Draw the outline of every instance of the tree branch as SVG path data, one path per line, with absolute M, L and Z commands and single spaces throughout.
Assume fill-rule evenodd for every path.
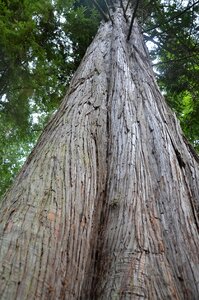
M 126 6 L 125 11 L 126 12 L 128 8 L 131 1 L 132 0 L 128 0 L 128 2 Z
M 94 4 L 102 16 L 106 23 L 107 21 L 108 23 L 109 19 L 106 14 L 100 6 L 96 0 L 93 0 Z
M 137 0 L 135 6 L 132 17 L 130 25 L 128 34 L 127 39 L 128 42 L 130 39 L 131 34 L 133 25 L 136 15 L 139 3 L 139 0 Z
M 158 62 L 154 64 L 152 64 L 152 66 L 156 66 L 166 64 L 172 63 L 175 62 L 173 63 L 181 61 L 186 60 L 192 57 L 197 57 L 197 54 L 193 54 L 193 55 L 186 56 L 176 59 L 174 59 L 163 61 Z
M 126 14 L 125 8 L 124 7 L 123 2 L 124 1 L 120 0 L 120 4 L 123 11 L 124 17 L 126 21 L 128 20 Z
M 106 5 L 109 17 L 113 25 L 113 20 L 111 16 L 108 4 L 106 0 L 104 0 L 105 4 Z
M 197 1 L 191 5 L 186 7 L 187 8 L 174 16 L 170 18 L 166 21 L 168 23 L 173 20 L 179 17 L 185 13 L 185 12 L 189 10 L 197 4 L 199 3 L 199 1 Z M 159 23 L 159 24 L 148 29 L 142 32 L 146 32 L 145 33 L 149 31 L 153 30 L 161 26 L 161 23 Z

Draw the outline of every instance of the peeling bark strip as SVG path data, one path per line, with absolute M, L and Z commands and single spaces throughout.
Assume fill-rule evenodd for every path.
M 4 300 L 13 299 L 148 299 L 198 299 L 198 243 L 196 206 L 199 194 L 198 183 L 199 176 L 198 163 L 183 138 L 178 122 L 166 104 L 157 86 L 137 24 L 134 22 L 130 39 L 127 43 L 128 25 L 124 19 L 122 9 L 115 9 L 113 22 L 102 24 L 95 39 L 86 54 L 71 83 L 70 89 L 59 110 L 48 125 L 31 155 L 4 200 L 0 212 L 0 298 Z

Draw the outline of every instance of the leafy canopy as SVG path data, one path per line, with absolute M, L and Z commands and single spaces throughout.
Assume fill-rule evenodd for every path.
M 0 177 L 0 195 L 4 193 L 37 139 L 49 117 L 58 107 L 67 89 L 71 78 L 79 64 L 86 50 L 96 33 L 101 17 L 95 8 L 93 0 L 45 0 L 41 1 L 19 0 L 0 0 L 0 30 L 1 34 L 0 45 L 0 158 L 1 162 Z M 198 41 L 199 23 L 199 1 L 144 0 L 140 0 L 137 13 L 138 20 L 142 28 L 145 40 L 150 46 L 150 53 L 154 63 L 154 68 L 160 85 L 170 106 L 174 109 L 180 121 L 185 134 L 199 151 L 199 79 L 199 48 Z M 97 0 L 99 4 L 108 17 L 108 11 L 104 0 Z M 109 4 L 115 1 L 105 1 Z

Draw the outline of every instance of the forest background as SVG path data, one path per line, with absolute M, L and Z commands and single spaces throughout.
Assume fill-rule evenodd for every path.
M 96 1 L 88 0 L 44 0 L 40 1 L 20 0 L 0 0 L 0 140 L 0 196 L 2 196 L 13 180 L 27 156 L 30 152 L 50 117 L 57 109 L 67 91 L 70 81 L 86 50 L 95 35 L 103 14 L 96 9 L 96 3 L 100 4 L 105 14 L 103 19 L 108 12 L 106 4 L 112 2 L 101 0 Z M 137 17 L 146 42 L 149 47 L 150 56 L 159 85 L 168 103 L 176 114 L 181 124 L 184 134 L 195 150 L 199 152 L 199 1 L 141 0 L 138 2 Z

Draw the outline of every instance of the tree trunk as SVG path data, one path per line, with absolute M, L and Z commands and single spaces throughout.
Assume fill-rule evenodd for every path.
M 68 93 L 59 110 L 49 123 L 12 187 L 5 197 L 1 208 L 0 299 L 152 299 L 198 299 L 198 243 L 196 206 L 199 194 L 198 181 L 199 177 L 198 158 L 183 137 L 178 122 L 166 104 L 158 88 L 139 29 L 135 22 L 130 40 L 127 40 L 129 26 L 124 19 L 122 10 L 118 9 L 114 14 L 114 22 L 103 23 L 73 79 Z

